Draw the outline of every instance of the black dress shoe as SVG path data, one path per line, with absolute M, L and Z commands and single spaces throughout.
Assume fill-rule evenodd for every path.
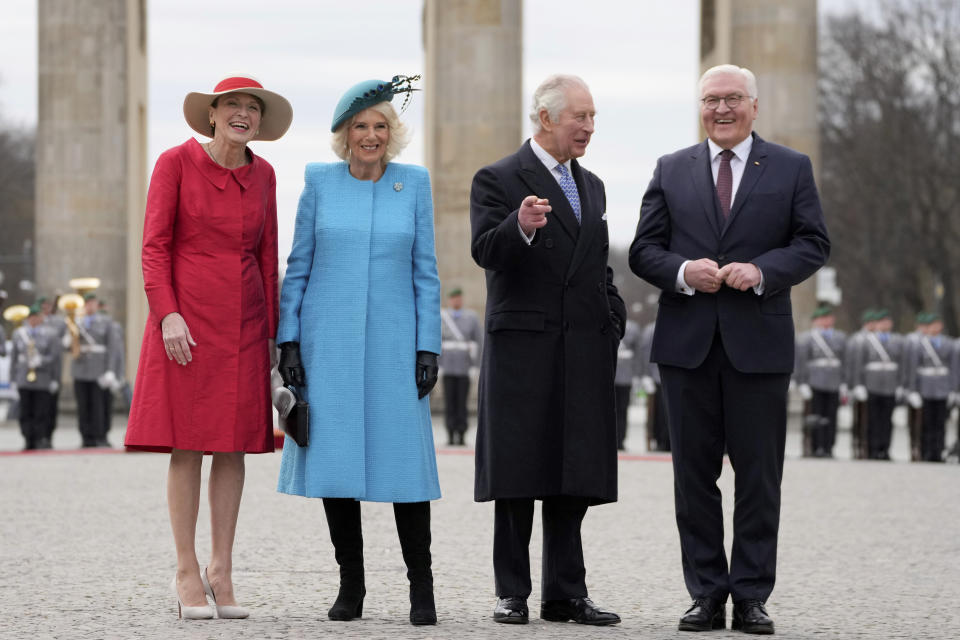
M 681 618 L 678 627 L 679 631 L 707 631 L 725 628 L 725 605 L 715 598 L 697 598 Z
M 745 600 L 736 602 L 735 601 L 731 628 L 735 630 L 739 630 L 745 633 L 758 634 L 774 634 L 774 622 L 767 614 L 763 603 L 758 600 Z
M 571 599 L 542 601 L 540 619 L 555 622 L 565 622 L 571 620 L 579 624 L 593 625 L 598 626 L 617 624 L 621 622 L 620 617 L 615 613 L 603 610 L 598 607 L 587 597 L 580 597 Z
M 511 596 L 499 597 L 493 615 L 494 622 L 514 624 L 527 624 L 529 621 L 529 613 L 527 605 L 526 598 Z

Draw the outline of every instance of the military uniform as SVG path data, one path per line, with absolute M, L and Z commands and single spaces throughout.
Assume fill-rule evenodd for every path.
M 942 462 L 942 453 L 945 447 L 945 427 L 948 415 L 947 399 L 958 385 L 958 363 L 960 352 L 956 341 L 941 335 L 930 336 L 921 334 L 908 342 L 907 351 L 904 361 L 904 384 L 910 406 L 920 411 L 919 450 L 920 460 Z
M 798 336 L 796 347 L 794 379 L 805 401 L 804 432 L 806 446 L 803 454 L 821 457 L 831 457 L 836 437 L 837 412 L 839 407 L 841 386 L 844 386 L 844 372 L 843 363 L 847 337 L 842 331 L 814 327 Z
M 82 316 L 77 323 L 79 334 L 80 354 L 73 360 L 72 367 L 79 425 L 83 446 L 109 446 L 106 436 L 107 426 L 105 421 L 106 403 L 105 392 L 116 380 L 116 373 L 110 367 L 115 366 L 117 343 L 112 320 L 108 315 L 95 313 Z
M 122 325 L 111 318 L 111 342 L 112 348 L 107 369 L 115 373 L 114 377 L 103 390 L 104 402 L 104 434 L 108 433 L 111 427 L 112 419 L 114 393 L 121 389 L 125 375 L 125 352 L 124 333 Z
M 623 450 L 627 427 L 627 415 L 632 387 L 634 378 L 640 376 L 640 367 L 639 362 L 641 350 L 641 331 L 636 322 L 628 319 L 624 334 L 620 341 L 617 354 L 617 362 L 614 382 L 615 392 L 618 450 Z
M 476 313 L 469 309 L 446 308 L 441 311 L 442 347 L 438 362 L 441 372 L 445 410 L 445 423 L 448 434 L 448 445 L 464 444 L 464 437 L 467 430 L 467 403 L 470 385 L 470 370 L 479 365 L 479 357 L 482 344 L 482 331 L 479 319 Z
M 661 379 L 658 365 L 651 361 L 650 356 L 655 328 L 655 322 L 649 324 L 643 328 L 641 335 L 639 361 L 641 381 L 641 385 L 647 396 L 647 436 L 649 450 L 664 451 L 671 451 L 667 415 L 661 385 Z
M 61 348 L 60 342 L 54 333 L 42 324 L 32 327 L 26 323 L 12 333 L 12 340 L 10 380 L 17 386 L 20 399 L 20 421 L 21 431 L 25 441 L 25 449 L 49 449 L 51 445 L 49 428 L 54 394 L 59 384 L 55 377 L 55 359 Z
M 53 378 L 58 383 L 57 390 L 53 395 L 53 405 L 49 417 L 49 432 L 52 434 L 56 427 L 58 418 L 60 386 L 62 382 L 63 362 L 63 348 L 56 351 Z M 70 344 L 69 340 L 68 329 L 66 322 L 62 317 L 54 313 L 44 315 L 44 326 L 47 327 L 60 343 Z
M 905 342 L 903 336 L 892 332 L 868 331 L 857 342 L 855 350 L 848 349 L 852 361 L 852 381 L 855 392 L 862 397 L 862 392 L 866 391 L 866 452 L 870 459 L 889 459 L 889 450 L 892 434 L 892 414 L 896 404 L 898 392 L 902 392 L 902 377 L 901 364 Z

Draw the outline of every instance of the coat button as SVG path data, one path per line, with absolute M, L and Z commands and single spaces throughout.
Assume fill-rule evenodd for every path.
M 600 330 L 602 334 L 606 334 L 608 329 L 606 324 L 601 324 L 600 326 Z
M 597 289 L 599 292 L 603 292 L 604 290 L 604 284 L 605 283 L 601 282 L 597 284 Z
M 603 250 L 608 250 L 609 246 L 609 243 L 605 242 L 603 246 Z
M 548 237 L 545 241 L 545 247 L 549 249 L 553 248 L 554 244 L 553 239 Z
M 563 324 L 563 330 L 566 332 L 568 332 L 570 328 L 570 323 L 566 321 Z
M 721 254 L 719 255 L 718 256 L 718 260 L 721 261 L 726 260 L 726 256 L 725 254 Z

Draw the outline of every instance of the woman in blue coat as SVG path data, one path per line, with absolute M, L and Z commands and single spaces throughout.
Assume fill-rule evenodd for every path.
M 334 621 L 361 617 L 365 590 L 359 501 L 392 502 L 409 580 L 412 624 L 436 624 L 430 550 L 430 501 L 440 497 L 428 395 L 437 380 L 436 358 L 440 351 L 440 287 L 435 256 L 432 199 L 428 172 L 422 167 L 390 162 L 406 144 L 407 132 L 390 103 L 395 93 L 410 93 L 412 79 L 397 77 L 390 82 L 370 80 L 348 89 L 337 106 L 332 126 L 334 150 L 345 162 L 308 164 L 297 215 L 294 239 L 281 292 L 278 344 L 281 349 L 279 371 L 286 384 L 304 388 L 310 407 L 309 445 L 302 448 L 289 439 L 284 447 L 278 491 L 322 499 L 340 573 L 339 595 L 327 615 Z

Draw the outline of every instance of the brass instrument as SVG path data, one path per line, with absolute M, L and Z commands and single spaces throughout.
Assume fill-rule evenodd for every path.
M 78 313 L 82 315 L 82 311 L 84 306 L 84 301 L 81 295 L 74 293 L 60 296 L 57 303 L 58 308 L 64 312 L 66 325 L 71 336 L 71 341 L 70 350 L 73 357 L 79 356 L 80 352 L 79 333 L 79 329 L 76 323 L 76 317 Z
M 19 328 L 22 323 L 30 314 L 30 308 L 24 305 L 13 305 L 4 310 L 3 315 L 4 319 L 13 324 L 15 328 Z M 36 352 L 36 348 L 34 343 L 31 339 L 27 345 L 27 354 L 28 362 L 34 359 Z M 28 382 L 34 382 L 37 376 L 34 368 L 30 368 L 27 373 L 26 378 Z
M 4 310 L 3 314 L 3 318 L 14 325 L 15 328 L 20 326 L 20 325 L 29 315 L 29 308 L 25 305 L 13 305 Z
M 100 287 L 101 283 L 100 279 L 95 277 L 83 277 L 79 278 L 74 278 L 69 281 L 69 286 L 77 291 L 77 293 L 81 298 L 81 307 L 82 305 L 82 297 L 87 293 L 95 290 Z

